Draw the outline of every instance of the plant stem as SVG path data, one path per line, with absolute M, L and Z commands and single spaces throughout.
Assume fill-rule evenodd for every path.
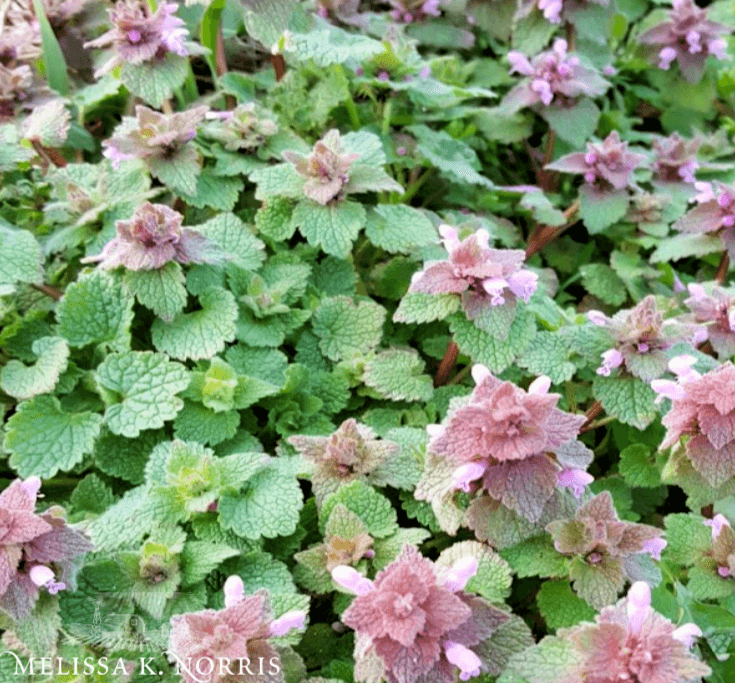
M 471 369 L 471 364 L 468 364 L 457 373 L 454 378 L 447 383 L 450 384 L 458 384 L 464 380 L 464 379 L 469 373 Z
M 382 122 L 381 133 L 385 136 L 389 135 L 390 128 L 393 105 L 393 99 L 388 99 L 385 104 L 383 111 L 383 117 Z
M 427 168 L 407 189 L 403 196 L 401 198 L 402 203 L 408 203 L 412 199 L 429 176 L 433 170 L 433 168 Z
M 282 80 L 285 74 L 286 67 L 284 57 L 280 54 L 276 54 L 271 56 L 271 60 L 276 77 L 276 81 L 279 82 Z
M 564 212 L 564 216 L 568 221 L 562 225 L 554 227 L 545 225 L 539 225 L 529 238 L 526 250 L 526 261 L 528 259 L 558 237 L 576 222 L 576 215 L 580 206 L 579 200 L 575 200 Z
M 715 280 L 716 280 L 718 284 L 723 284 L 726 279 L 730 264 L 730 259 L 728 253 L 724 252 L 719 263 L 715 276 Z
M 442 386 L 446 381 L 456 361 L 459 354 L 459 347 L 454 341 L 450 341 L 447 348 L 436 375 L 434 379 L 434 387 Z
M 62 291 L 56 288 L 46 284 L 33 284 L 32 282 L 31 287 L 57 301 L 61 299 L 63 295 Z
M 556 138 L 556 134 L 554 130 L 549 129 L 547 137 L 547 141 L 545 153 L 544 158 L 544 167 L 552 161 Z
M 585 415 L 587 419 L 585 423 L 581 426 L 580 432 L 589 430 L 595 418 L 601 414 L 603 410 L 601 403 L 599 401 L 595 401 L 591 407 L 586 411 Z
M 35 140 L 32 143 L 34 150 L 49 164 L 61 168 L 67 166 L 67 161 L 58 150 L 51 148 L 44 147 L 41 143 Z

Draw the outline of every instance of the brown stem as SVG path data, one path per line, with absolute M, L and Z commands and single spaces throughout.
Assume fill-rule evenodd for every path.
M 701 516 L 710 519 L 714 516 L 713 503 L 708 505 L 701 508 Z
M 51 148 L 44 147 L 39 141 L 33 139 L 32 143 L 34 150 L 49 164 L 61 168 L 67 166 L 67 161 L 58 150 Z
M 552 161 L 556 138 L 556 134 L 554 130 L 549 129 L 547 137 L 547 141 L 545 153 L 544 158 L 544 167 Z
M 468 364 L 453 377 L 447 384 L 459 384 L 469 373 L 471 369 L 471 364 Z
M 716 280 L 718 284 L 723 284 L 726 279 L 730 264 L 729 256 L 727 252 L 724 252 L 719 263 L 715 276 L 715 280 Z
M 215 67 L 218 78 L 222 76 L 227 72 L 227 66 L 221 22 L 217 30 L 215 52 Z
M 594 420 L 602 413 L 603 409 L 601 404 L 599 401 L 595 401 L 589 409 L 585 413 L 586 421 L 580 429 L 580 432 L 587 431 Z
M 280 54 L 276 54 L 271 56 L 271 60 L 275 73 L 277 81 L 281 81 L 284 76 L 286 68 L 285 62 L 283 56 Z
M 56 288 L 46 284 L 31 284 L 31 287 L 44 294 L 57 301 L 61 299 L 63 295 L 62 291 Z
M 576 215 L 580 206 L 579 200 L 575 200 L 563 213 L 566 221 L 562 226 L 552 226 L 542 225 L 538 226 L 529 238 L 526 250 L 526 261 L 528 259 L 558 237 L 576 222 Z
M 448 378 L 450 372 L 456 362 L 459 352 L 459 348 L 454 341 L 450 341 L 447 348 L 434 379 L 434 387 L 442 386 Z
M 573 52 L 576 48 L 576 38 L 575 27 L 573 23 L 567 22 L 565 25 L 565 31 L 568 49 L 568 51 Z

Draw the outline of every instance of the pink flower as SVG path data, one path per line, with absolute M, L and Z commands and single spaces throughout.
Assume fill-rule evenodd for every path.
M 650 539 L 644 542 L 642 552 L 650 554 L 655 560 L 660 561 L 661 557 L 661 553 L 667 545 L 667 541 L 661 538 L 653 538 L 655 539 Z
M 328 495 L 337 491 L 339 487 L 357 480 L 369 481 L 371 473 L 389 458 L 397 453 L 399 449 L 397 444 L 375 438 L 373 430 L 351 418 L 343 422 L 340 426 L 330 437 L 292 436 L 288 440 L 307 460 L 314 463 L 314 472 L 312 478 L 312 488 L 319 506 Z
M 708 285 L 709 295 L 702 285 L 693 283 L 688 286 L 690 297 L 683 302 L 692 312 L 691 321 L 698 325 L 703 334 L 704 338 L 709 340 L 718 357 L 723 360 L 735 356 L 735 301 L 735 297 L 717 285 Z M 684 318 L 685 322 L 690 319 Z
M 61 508 L 53 507 L 39 515 L 34 510 L 40 486 L 40 480 L 35 476 L 25 481 L 16 480 L 0 494 L 0 606 L 18 620 L 31 612 L 38 596 L 40 587 L 45 587 L 52 595 L 64 589 L 68 583 L 73 581 L 77 568 L 70 560 L 92 549 L 92 545 L 85 536 L 66 525 Z M 61 577 L 61 581 L 55 581 L 57 575 Z
M 353 163 L 359 158 L 358 154 L 344 152 L 339 131 L 334 128 L 324 135 L 322 139 L 315 143 L 312 154 L 307 157 L 292 151 L 283 152 L 284 159 L 294 165 L 297 173 L 306 180 L 303 191 L 305 196 L 320 204 L 325 205 L 339 197 L 343 189 L 349 182 L 349 170 Z
M 635 188 L 636 184 L 633 178 L 633 170 L 637 167 L 646 159 L 645 155 L 629 152 L 627 142 L 622 142 L 617 131 L 612 131 L 601 145 L 596 143 L 587 143 L 587 153 L 578 152 L 564 156 L 552 163 L 545 166 L 546 169 L 560 171 L 564 173 L 578 174 L 583 175 L 587 185 L 591 185 L 599 191 L 621 190 L 627 187 Z
M 659 52 L 659 67 L 666 70 L 677 59 L 683 75 L 692 84 L 700 80 L 704 67 L 706 57 L 711 54 L 720 59 L 727 56 L 723 53 L 726 44 L 722 37 L 732 32 L 730 27 L 707 20 L 707 9 L 698 7 L 692 0 L 674 0 L 672 9 L 669 14 L 669 19 L 652 27 L 640 36 L 638 40 L 643 44 L 662 48 Z
M 177 3 L 160 3 L 154 14 L 148 16 L 139 0 L 118 0 L 114 8 L 107 10 L 113 28 L 95 40 L 85 43 L 83 48 L 99 48 L 114 47 L 114 54 L 94 75 L 98 77 L 125 63 L 138 64 L 159 60 L 169 52 L 182 56 L 189 54 L 185 44 L 188 33 L 183 20 L 174 15 L 178 8 Z
M 660 448 L 666 448 L 678 442 L 681 436 L 687 436 L 684 450 L 693 467 L 711 487 L 719 487 L 735 475 L 735 367 L 728 362 L 697 379 L 693 379 L 680 384 L 684 396 L 673 400 L 671 410 L 662 420 L 668 431 Z
M 538 277 L 535 273 L 522 268 L 525 256 L 523 250 L 489 249 L 489 235 L 485 230 L 479 230 L 460 241 L 456 229 L 445 225 L 439 228 L 443 244 L 449 255 L 447 260 L 427 263 L 424 269 L 413 276 L 409 292 L 422 292 L 432 294 L 453 293 L 461 296 L 463 308 L 469 319 L 474 319 L 489 307 L 515 304 L 517 299 L 528 302 L 537 288 Z
M 392 18 L 397 22 L 410 23 L 423 20 L 430 16 L 437 17 L 441 15 L 440 7 L 443 0 L 387 0 L 394 9 L 391 13 Z
M 711 527 L 712 531 L 712 538 L 713 542 L 717 539 L 721 532 L 724 527 L 730 527 L 729 520 L 723 515 L 718 513 L 711 519 L 705 520 L 704 523 L 707 526 Z
M 643 581 L 632 584 L 627 597 L 613 606 L 604 608 L 596 618 L 596 623 L 582 623 L 572 628 L 558 630 L 557 635 L 571 644 L 577 652 L 581 661 L 572 675 L 565 679 L 565 683 L 618 683 L 624 681 L 648 683 L 687 683 L 709 674 L 710 669 L 688 652 L 694 639 L 702 634 L 694 624 L 686 624 L 677 629 L 673 624 L 651 608 L 650 588 Z
M 584 492 L 584 488 L 594 481 L 594 477 L 583 470 L 571 468 L 565 468 L 558 473 L 558 486 L 571 488 L 576 499 L 580 497 Z
M 611 85 L 595 71 L 581 65 L 578 56 L 567 56 L 567 42 L 563 39 L 557 39 L 554 43 L 553 49 L 539 54 L 530 61 L 520 52 L 512 51 L 508 53 L 508 59 L 511 65 L 511 73 L 516 72 L 528 77 L 507 94 L 501 105 L 510 111 L 516 111 L 522 108 L 538 105 L 550 106 L 555 99 L 565 102 L 582 95 L 593 97 L 602 95 Z
M 694 173 L 699 167 L 696 157 L 696 153 L 700 145 L 700 139 L 695 139 L 688 141 L 682 138 L 677 132 L 666 138 L 656 138 L 653 143 L 655 155 L 652 167 L 657 178 L 664 182 L 684 182 L 694 184 L 696 181 Z
M 392 683 L 413 683 L 427 678 L 442 683 L 452 683 L 458 668 L 461 681 L 479 675 L 484 666 L 481 650 L 470 649 L 486 640 L 509 617 L 481 599 L 463 592 L 459 586 L 472 569 L 471 562 L 452 568 L 458 574 L 457 581 L 439 582 L 433 563 L 421 556 L 415 548 L 407 545 L 396 560 L 379 573 L 369 590 L 360 593 L 343 614 L 342 621 L 357 632 L 355 651 L 358 668 L 366 658 L 376 658 L 382 668 L 381 677 Z
M 267 640 L 276 635 L 271 631 L 274 625 L 280 636 L 285 628 L 302 627 L 303 621 L 288 614 L 273 622 L 267 592 L 261 590 L 251 596 L 245 596 L 223 609 L 217 611 L 209 609 L 193 613 L 180 614 L 172 617 L 168 653 L 172 661 L 178 665 L 184 683 L 199 683 L 202 676 L 196 677 L 202 672 L 211 672 L 208 683 L 227 683 L 238 671 L 239 659 L 246 659 L 255 664 L 260 656 L 267 665 L 272 661 L 278 664 L 278 671 L 268 677 L 275 683 L 280 683 L 283 679 L 279 653 Z M 210 661 L 216 663 L 212 671 Z M 270 667 L 268 671 L 272 671 L 277 667 Z
M 566 463 L 561 446 L 574 441 L 585 418 L 565 413 L 555 407 L 560 395 L 547 393 L 550 383 L 546 377 L 533 383 L 527 392 L 509 382 L 501 382 L 482 366 L 474 366 L 472 373 L 477 385 L 467 404 L 449 412 L 442 429 L 436 430 L 428 446 L 430 452 L 458 465 L 454 475 L 455 486 L 469 492 L 470 483 L 481 478 L 478 489 L 522 514 L 533 516 L 540 514 L 544 504 L 551 496 L 558 483 L 558 472 L 565 467 L 580 468 L 577 462 Z M 525 491 L 534 490 L 534 512 L 527 509 Z M 547 455 L 558 451 L 557 460 Z
M 623 356 L 617 349 L 610 349 L 602 354 L 603 363 L 596 371 L 597 374 L 604 376 L 609 376 L 612 369 L 619 367 L 623 362 Z
M 122 266 L 129 270 L 153 270 L 161 268 L 173 260 L 181 264 L 194 263 L 216 263 L 222 261 L 223 256 L 216 246 L 199 233 L 181 226 L 184 216 L 164 205 L 146 202 L 137 209 L 129 221 L 116 221 L 117 237 L 107 243 L 100 254 L 82 259 L 82 263 L 99 262 L 99 267 L 107 270 Z

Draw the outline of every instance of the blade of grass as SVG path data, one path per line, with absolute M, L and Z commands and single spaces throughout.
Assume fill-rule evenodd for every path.
M 61 49 L 46 15 L 42 0 L 33 0 L 34 9 L 40 28 L 44 68 L 49 87 L 64 96 L 68 95 L 70 89 L 67 66 Z
M 215 80 L 220 75 L 217 62 L 218 46 L 218 34 L 220 27 L 221 16 L 227 0 L 213 0 L 202 17 L 200 28 L 200 35 L 201 43 L 210 50 L 210 54 L 206 58 Z

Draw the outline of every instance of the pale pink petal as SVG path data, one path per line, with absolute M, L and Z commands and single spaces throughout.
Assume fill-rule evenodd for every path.
M 537 288 L 538 284 L 538 275 L 528 270 L 521 270 L 508 277 L 508 286 L 513 293 L 527 303 Z
M 700 301 L 708 298 L 706 292 L 704 288 L 701 284 L 696 283 L 692 283 L 687 286 L 687 288 L 690 294 L 696 301 Z
M 481 384 L 483 380 L 492 375 L 491 371 L 485 366 L 480 364 L 474 364 L 471 369 L 471 375 L 476 385 Z
M 597 374 L 604 376 L 609 376 L 612 369 L 619 367 L 623 361 L 623 355 L 616 349 L 611 349 L 601 354 L 601 356 L 603 361 L 601 365 L 597 370 Z
M 649 585 L 644 582 L 640 581 L 634 583 L 628 591 L 627 600 L 627 612 L 629 620 L 629 631 L 633 634 L 639 633 L 643 623 L 649 615 L 651 602 L 651 591 Z
M 34 501 L 35 501 L 38 495 L 41 485 L 41 479 L 36 476 L 31 476 L 20 484 L 21 488 L 23 488 Z
M 531 64 L 524 54 L 518 51 L 512 50 L 506 55 L 511 66 L 511 73 L 516 72 L 529 76 L 533 74 L 534 70 Z
M 374 583 L 365 577 L 353 568 L 345 565 L 339 565 L 332 570 L 331 574 L 334 581 L 343 587 L 357 595 L 364 595 L 374 589 Z
M 427 424 L 426 428 L 428 435 L 433 438 L 438 438 L 442 436 L 446 431 L 446 427 L 439 424 Z
M 682 381 L 692 381 L 701 378 L 701 375 L 690 366 L 694 365 L 698 360 L 693 356 L 688 354 L 684 354 L 675 357 L 670 360 L 668 364 L 669 369 Z
M 37 586 L 41 587 L 54 580 L 55 576 L 53 571 L 49 567 L 42 565 L 36 565 L 31 569 L 29 574 L 32 582 Z
M 576 499 L 579 498 L 584 491 L 584 487 L 590 484 L 594 481 L 594 477 L 583 470 L 574 468 L 565 468 L 558 473 L 558 486 L 571 488 Z
M 644 542 L 643 547 L 643 552 L 649 553 L 655 560 L 660 561 L 661 557 L 661 553 L 667 545 L 667 540 L 660 538 L 653 538 L 655 539 L 650 539 Z
M 465 681 L 472 677 L 480 675 L 481 661 L 476 654 L 466 647 L 458 643 L 449 640 L 444 643 L 445 653 L 448 661 L 456 666 L 461 670 L 460 679 Z
M 236 604 L 244 599 L 244 584 L 242 578 L 236 575 L 230 575 L 226 581 L 223 588 L 224 594 L 224 602 L 226 607 Z
M 679 627 L 672 633 L 672 637 L 685 645 L 688 650 L 693 646 L 695 639 L 702 636 L 702 631 L 696 624 L 688 623 Z
M 712 541 L 714 542 L 717 538 L 725 526 L 730 526 L 729 520 L 722 514 L 718 513 L 711 519 L 705 520 L 704 524 L 712 528 Z
M 660 403 L 664 398 L 668 398 L 673 401 L 676 400 L 682 400 L 685 398 L 686 394 L 683 387 L 676 382 L 669 380 L 664 380 L 659 379 L 651 381 L 650 386 L 658 395 L 656 402 Z
M 551 385 L 551 379 L 547 376 L 541 375 L 529 385 L 527 392 L 529 394 L 543 395 L 547 394 Z
M 464 589 L 467 583 L 477 572 L 479 565 L 477 559 L 473 557 L 466 557 L 455 562 L 447 576 L 444 583 L 444 587 L 453 592 L 456 592 Z
M 306 613 L 300 610 L 294 610 L 286 613 L 271 623 L 270 628 L 270 636 L 282 636 L 294 629 L 303 629 L 305 625 Z
M 602 312 L 595 310 L 591 310 L 587 312 L 587 319 L 593 324 L 597 326 L 605 326 L 608 322 L 608 318 Z
M 453 474 L 453 479 L 455 488 L 467 492 L 470 490 L 470 483 L 480 478 L 486 470 L 486 466 L 479 463 L 467 463 L 457 468 Z

